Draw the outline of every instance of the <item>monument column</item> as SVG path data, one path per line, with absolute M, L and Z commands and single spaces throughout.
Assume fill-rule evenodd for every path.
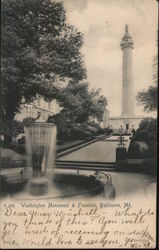
M 122 112 L 121 116 L 124 117 L 129 117 L 134 116 L 134 102 L 133 83 L 133 71 L 132 52 L 133 47 L 134 49 L 133 42 L 133 41 L 129 33 L 128 32 L 128 27 L 126 24 L 125 29 L 125 33 L 123 37 L 120 46 L 121 44 L 121 49 L 123 52 L 122 72 Z

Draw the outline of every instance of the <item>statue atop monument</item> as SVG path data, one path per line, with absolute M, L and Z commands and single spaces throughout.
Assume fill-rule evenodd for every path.
M 122 50 L 129 47 L 132 49 L 134 48 L 133 41 L 133 40 L 131 36 L 128 31 L 128 26 L 126 23 L 125 29 L 125 33 L 123 37 L 120 46 L 121 44 L 121 48 Z
M 125 29 L 125 33 L 128 34 L 128 25 L 126 23 Z

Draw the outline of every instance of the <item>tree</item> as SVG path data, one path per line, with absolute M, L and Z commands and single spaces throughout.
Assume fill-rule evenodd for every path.
M 148 149 L 146 153 L 146 157 L 150 156 L 150 162 L 148 162 L 149 168 L 151 168 L 151 164 L 155 170 L 156 169 L 157 157 L 156 158 L 157 152 L 157 119 L 151 118 L 145 118 L 140 122 L 138 130 L 134 133 L 133 139 L 135 140 L 144 141 L 148 144 Z M 155 111 L 157 110 L 157 101 L 158 97 L 157 92 L 157 59 L 155 56 L 153 66 L 153 85 L 149 86 L 148 91 L 144 90 L 139 92 L 137 96 L 137 98 L 138 102 L 144 105 L 144 110 L 148 112 Z
M 144 110 L 148 112 L 156 111 L 157 109 L 158 96 L 157 89 L 158 91 L 157 84 L 157 59 L 155 56 L 153 64 L 153 85 L 149 86 L 148 90 L 144 90 L 139 92 L 137 96 L 137 101 L 143 105 L 144 105 Z
M 72 79 L 81 80 L 86 77 L 86 73 L 82 57 L 80 53 L 80 49 L 83 43 L 82 34 L 79 32 L 72 26 L 67 23 L 65 13 L 62 2 L 47 0 L 9 0 L 11 1 L 2 0 L 2 34 L 1 75 L 2 73 L 1 82 L 1 112 L 3 122 L 14 119 L 15 114 L 19 111 L 23 98 L 25 98 L 25 102 L 31 102 L 38 94 L 48 100 L 54 98 L 58 99 L 60 95 L 60 86 L 58 82 L 59 79 L 64 81 L 65 77 Z
M 147 91 L 144 90 L 139 92 L 137 96 L 137 98 L 138 102 L 142 104 L 143 106 L 144 104 L 144 110 L 148 112 L 155 111 L 157 110 L 157 97 L 158 99 L 157 92 L 157 86 L 150 86 Z
M 72 123 L 79 123 L 88 122 L 91 118 L 95 119 L 96 117 L 98 121 L 102 121 L 104 109 L 103 108 L 107 103 L 106 99 L 104 96 L 100 95 L 100 89 L 96 90 L 97 91 L 93 90 L 89 91 L 88 88 L 88 83 L 86 82 L 76 82 L 70 81 L 67 87 L 66 86 L 62 92 L 61 98 L 59 102 L 64 108 L 63 107 L 63 112 L 69 117 Z
M 58 139 L 64 139 L 72 136 L 75 138 L 74 134 L 79 137 L 88 136 L 87 132 L 89 132 L 90 126 L 90 121 L 95 119 L 95 117 L 97 121 L 102 121 L 103 116 L 104 108 L 107 102 L 105 97 L 99 94 L 101 89 L 88 91 L 88 82 L 76 82 L 70 81 L 68 85 L 62 91 L 59 99 L 59 103 L 63 108 L 61 112 L 53 117 L 49 117 L 48 121 L 56 124 L 58 132 Z
M 2 0 L 2 48 L 1 71 L 2 75 L 1 79 L 2 83 L 1 88 L 1 115 L 3 124 L 12 123 L 15 115 L 20 109 L 23 99 L 27 104 L 41 95 L 46 101 L 50 101 L 55 98 L 63 109 L 60 114 L 55 118 L 58 125 L 63 134 L 66 132 L 68 133 L 80 123 L 87 123 L 92 118 L 101 122 L 104 110 L 103 108 L 106 103 L 105 97 L 100 94 L 100 90 L 93 90 L 89 91 L 86 79 L 86 71 L 83 58 L 80 52 L 83 42 L 83 34 L 67 22 L 64 8 L 61 1 L 51 0 Z M 67 87 L 62 84 L 68 82 Z

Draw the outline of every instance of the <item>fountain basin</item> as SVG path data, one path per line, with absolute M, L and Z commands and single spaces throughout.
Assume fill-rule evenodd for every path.
M 42 199 L 67 198 L 75 197 L 86 198 L 99 196 L 97 197 L 103 197 L 103 193 L 105 188 L 110 191 L 111 186 L 107 186 L 103 178 L 97 178 L 95 171 L 80 171 L 80 173 L 75 172 L 71 170 L 65 170 L 60 169 L 60 170 L 56 169 L 53 176 L 32 176 L 32 172 L 24 173 L 24 181 L 16 184 L 11 182 L 6 183 L 6 188 L 4 191 L 3 196 L 5 197 L 8 193 L 18 199 L 27 199 L 31 200 Z M 27 175 L 25 178 L 25 173 Z

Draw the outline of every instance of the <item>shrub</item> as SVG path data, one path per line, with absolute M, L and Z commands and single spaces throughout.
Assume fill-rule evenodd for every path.
M 156 156 L 152 158 L 148 158 L 145 163 L 144 165 L 144 169 L 146 173 L 153 175 L 156 175 L 157 173 L 157 157 Z
M 127 155 L 129 159 L 130 158 L 134 159 L 141 158 L 142 158 L 142 153 L 141 153 L 139 144 L 138 144 L 134 141 L 133 140 L 130 144 Z
M 15 136 L 16 136 L 20 133 L 23 133 L 23 124 L 19 121 L 14 120 L 12 121 L 8 121 L 4 123 L 2 123 L 0 127 L 0 131 L 1 135 L 4 135 L 4 144 L 5 146 L 9 146 L 9 145 L 12 141 L 12 137 Z
M 86 131 L 82 129 L 72 129 L 71 134 L 72 139 L 79 139 L 77 140 L 81 139 L 85 139 L 92 138 L 92 133 L 91 133 L 88 131 Z
M 147 153 L 147 157 L 154 157 L 156 155 L 157 151 L 157 120 L 153 118 L 144 118 L 139 125 L 139 127 L 132 137 L 132 141 L 145 141 L 147 143 L 148 147 L 148 151 L 146 153 L 145 151 L 145 156 Z

